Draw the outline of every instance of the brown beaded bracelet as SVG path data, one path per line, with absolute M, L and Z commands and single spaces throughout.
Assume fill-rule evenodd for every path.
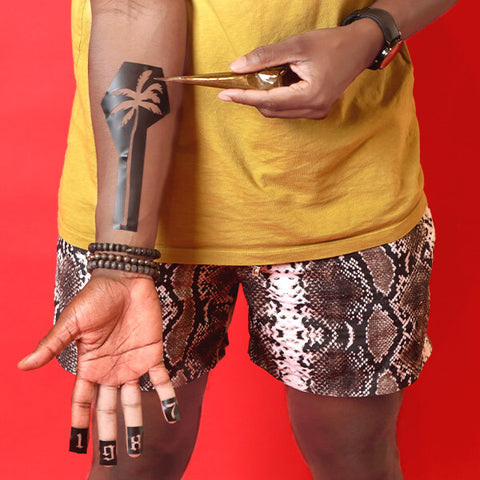
M 128 255 L 117 254 L 111 253 L 102 253 L 96 252 L 96 253 L 88 255 L 87 260 L 93 260 L 113 261 L 128 264 L 128 263 L 133 264 L 158 268 L 158 263 L 151 259 L 145 258 L 136 257 L 132 257 Z
M 123 244 L 109 243 L 90 243 L 87 250 L 91 253 L 100 252 L 115 252 L 131 254 L 144 257 L 156 259 L 160 258 L 161 254 L 158 250 L 150 248 L 138 247 L 131 246 Z
M 154 262 L 148 262 L 148 260 L 143 260 L 143 262 L 147 262 L 150 264 L 140 263 L 143 259 L 133 259 L 137 262 L 129 262 L 113 260 L 109 260 L 90 258 L 87 262 L 87 271 L 91 273 L 94 270 L 100 268 L 144 274 L 148 275 L 155 279 L 159 278 L 159 269 Z

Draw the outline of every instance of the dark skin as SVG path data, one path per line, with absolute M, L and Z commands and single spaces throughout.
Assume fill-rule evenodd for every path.
M 386 395 L 361 398 L 340 398 L 321 396 L 303 392 L 287 387 L 287 401 L 290 420 L 297 443 L 309 467 L 314 479 L 369 480 L 378 479 L 399 480 L 403 479 L 399 459 L 396 438 L 396 424 L 402 398 L 402 392 Z
M 202 403 L 208 376 L 207 374 L 191 383 L 176 389 L 176 394 L 180 405 L 183 405 L 181 421 L 171 424 L 166 424 L 158 406 L 158 398 L 155 392 L 142 392 L 142 405 L 145 416 L 148 420 L 148 425 L 145 429 L 145 435 L 144 439 L 145 447 L 141 456 L 137 458 L 127 454 L 126 447 L 126 442 L 118 442 L 118 448 L 119 464 L 122 468 L 107 469 L 99 464 L 98 452 L 94 449 L 89 479 L 93 480 L 122 479 L 128 480 L 134 478 L 144 479 L 155 478 L 170 480 L 180 478 L 187 465 L 194 448 L 199 425 Z M 119 423 L 118 427 L 120 432 L 124 430 L 125 424 L 119 401 L 118 403 L 117 412 Z M 98 438 L 98 424 L 94 416 L 92 428 L 93 438 Z
M 294 36 L 277 43 L 260 47 L 233 61 L 230 66 L 233 71 L 239 73 L 247 73 L 282 64 L 289 64 L 302 81 L 287 87 L 265 91 L 255 90 L 226 90 L 217 95 L 221 100 L 234 102 L 255 107 L 266 117 L 324 119 L 334 104 L 353 80 L 370 65 L 383 45 L 383 35 L 378 25 L 369 18 L 359 20 L 345 27 L 321 29 Z M 379 0 L 372 3 L 371 7 L 380 8 L 389 12 L 395 20 L 404 40 L 432 22 L 455 4 L 458 0 L 427 0 L 420 2 L 413 0 Z
M 122 402 L 126 426 L 143 426 L 138 377 L 149 372 L 161 401 L 176 397 L 163 361 L 161 308 L 152 278 L 142 275 L 98 269 L 94 271 L 91 279 L 81 293 L 75 297 L 62 314 L 53 328 L 40 342 L 34 352 L 19 363 L 19 368 L 26 370 L 38 368 L 47 363 L 70 342 L 76 340 L 79 352 L 78 371 L 72 397 L 72 427 L 88 429 L 92 405 L 96 398 L 96 413 L 100 441 L 114 441 L 117 437 L 117 387 L 122 384 Z M 170 161 L 181 91 L 178 86 L 169 87 L 170 113 L 149 128 L 144 167 L 138 227 L 135 232 L 113 229 L 113 217 L 118 167 L 118 155 L 101 107 L 101 100 L 124 61 L 161 67 L 168 76 L 181 73 L 184 63 L 186 36 L 186 8 L 184 2 L 175 0 L 147 1 L 127 1 L 91 0 L 92 26 L 89 61 L 89 85 L 92 119 L 97 157 L 98 198 L 96 212 L 96 241 L 118 243 L 144 247 L 154 247 L 158 220 L 158 213 L 163 184 Z
M 137 383 L 139 375 L 149 371 L 162 399 L 174 392 L 162 363 L 161 328 L 161 313 L 153 282 L 150 278 L 121 273 L 96 271 L 85 290 L 73 300 L 49 334 L 41 340 L 35 351 L 19 363 L 19 369 L 28 370 L 44 366 L 73 339 L 79 346 L 79 368 L 72 403 L 72 424 L 80 428 L 88 426 L 91 406 L 97 394 L 97 422 L 100 439 L 116 439 L 117 385 L 127 385 L 129 393 L 124 401 L 127 425 L 137 425 L 142 418 Z M 154 244 L 162 184 L 168 164 L 175 121 L 175 111 L 152 128 L 145 160 L 145 177 L 138 232 L 119 232 L 112 229 L 117 156 L 99 104 L 103 95 L 122 62 L 126 60 L 161 66 L 167 76 L 181 73 L 184 53 L 186 16 L 184 2 L 171 0 L 158 1 L 92 0 L 93 25 L 92 29 L 90 75 L 92 115 L 98 159 L 98 205 L 96 213 L 97 241 L 125 243 L 150 247 Z M 275 44 L 261 47 L 232 63 L 231 68 L 239 74 L 288 62 L 302 80 L 294 85 L 270 91 L 246 91 L 228 90 L 220 93 L 218 98 L 256 107 L 267 117 L 325 119 L 332 106 L 352 81 L 370 64 L 382 45 L 382 34 L 375 22 L 365 18 L 346 27 L 317 30 L 292 37 Z M 401 393 L 365 399 L 338 399 L 307 394 L 287 389 L 290 417 L 297 440 L 315 479 L 377 479 L 398 480 L 402 478 L 396 446 L 395 425 L 401 398 Z M 178 444 L 178 454 L 183 456 L 172 471 L 163 474 L 158 454 L 137 463 L 139 471 L 156 472 L 156 478 L 181 478 L 196 437 L 205 382 L 184 387 L 186 394 L 181 409 L 194 412 L 187 416 L 185 429 L 177 434 L 159 429 L 148 447 L 161 452 L 173 442 Z M 405 39 L 427 25 L 453 5 L 457 0 L 378 0 L 373 6 L 387 10 L 393 15 Z M 143 410 L 149 419 L 157 415 L 159 406 L 147 401 Z M 179 97 L 170 90 L 171 105 L 178 105 Z M 162 162 L 152 153 L 164 152 Z M 122 478 L 117 470 L 110 478 Z M 92 470 L 91 478 L 102 478 Z

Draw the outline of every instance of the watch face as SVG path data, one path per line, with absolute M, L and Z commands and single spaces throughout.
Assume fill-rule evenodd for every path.
M 399 51 L 403 45 L 403 41 L 401 41 L 398 43 L 390 49 L 386 49 L 382 52 L 385 56 L 380 65 L 378 68 L 381 69 L 385 68 L 393 59 L 395 56 Z

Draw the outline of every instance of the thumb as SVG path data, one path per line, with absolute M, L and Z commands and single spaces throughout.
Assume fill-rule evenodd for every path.
M 230 65 L 231 70 L 237 73 L 245 73 L 258 71 L 265 68 L 277 66 L 302 60 L 302 51 L 296 37 L 292 37 L 280 42 L 259 47 L 243 56 L 236 59 Z
M 34 351 L 21 360 L 17 365 L 18 368 L 22 370 L 30 370 L 42 367 L 50 361 L 57 355 L 70 343 L 77 338 L 77 329 L 69 328 L 76 323 L 72 322 L 69 322 L 69 318 L 63 315 L 61 315 L 57 323 L 52 328 L 46 336 L 41 339 Z

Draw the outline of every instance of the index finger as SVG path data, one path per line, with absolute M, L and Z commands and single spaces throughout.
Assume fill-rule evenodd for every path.
M 253 90 L 228 89 L 217 94 L 220 100 L 228 101 L 255 107 L 260 110 L 277 111 L 302 109 L 309 107 L 309 101 L 308 90 L 310 85 L 307 81 L 303 80 L 287 87 L 280 87 L 269 90 Z
M 77 453 L 86 453 L 88 442 L 88 432 L 90 421 L 92 403 L 94 399 L 96 391 L 96 386 L 94 383 L 84 380 L 77 376 L 72 395 L 71 420 L 70 451 Z

